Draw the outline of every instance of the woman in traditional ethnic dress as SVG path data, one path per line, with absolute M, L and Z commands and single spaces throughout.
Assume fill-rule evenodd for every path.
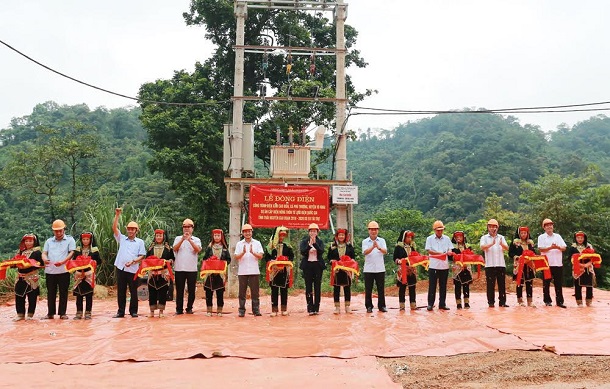
M 414 241 L 415 233 L 409 230 L 402 230 L 397 240 L 393 255 L 394 262 L 399 266 L 396 273 L 397 277 L 396 281 L 396 285 L 399 289 L 398 293 L 399 297 L 400 312 L 405 310 L 406 294 L 407 287 L 409 292 L 410 310 L 416 310 L 416 294 L 417 272 L 415 268 L 407 265 L 406 268 L 406 283 L 403 283 L 402 265 L 402 261 L 407 259 L 411 252 L 416 252 L 416 245 Z
M 353 274 L 345 270 L 338 270 L 334 275 L 333 295 L 335 308 L 335 314 L 340 314 L 340 291 L 343 286 L 345 310 L 346 313 L 351 313 L 351 286 L 353 279 Z M 339 261 L 342 256 L 347 256 L 354 260 L 355 260 L 355 251 L 353 246 L 350 242 L 350 236 L 347 229 L 337 229 L 334 240 L 330 246 L 327 255 L 327 259 L 331 265 L 332 270 L 332 261 Z
M 34 266 L 25 268 L 18 268 L 18 276 L 15 285 L 15 305 L 17 316 L 16 321 L 25 320 L 26 314 L 26 300 L 28 301 L 27 318 L 32 319 L 35 312 L 38 297 L 40 293 L 39 284 L 39 268 L 44 266 L 44 264 L 38 238 L 35 234 L 27 234 L 22 237 L 17 254 L 36 261 L 39 267 Z
M 282 265 L 273 267 L 269 273 L 269 284 L 271 288 L 271 295 L 272 311 L 271 316 L 274 317 L 278 315 L 278 302 L 280 305 L 281 315 L 285 316 L 288 315 L 287 307 L 288 295 L 288 289 L 290 286 L 290 279 L 293 269 L 288 266 Z M 275 261 L 288 261 L 293 262 L 294 258 L 294 253 L 293 249 L 289 244 L 285 242 L 288 234 L 288 228 L 281 226 L 276 228 L 267 247 L 268 251 L 266 262 Z
M 170 271 L 174 258 L 174 253 L 168 239 L 167 233 L 162 229 L 156 229 L 154 239 L 152 243 L 149 247 L 146 254 L 147 258 L 152 256 L 166 261 L 163 269 L 155 270 L 151 270 L 148 274 L 148 281 L 147 279 L 150 314 L 147 317 L 155 317 L 155 311 L 159 309 L 158 318 L 164 317 L 164 312 L 167 300 L 170 294 L 169 289 L 173 287 Z
M 526 249 L 534 253 L 534 242 L 531 238 L 529 228 L 526 226 L 520 226 L 517 230 L 514 239 L 509 247 L 509 257 L 514 260 L 513 280 L 517 280 L 518 276 L 518 270 L 520 265 L 521 257 Z M 525 284 L 527 302 L 527 306 L 531 307 L 535 307 L 533 300 L 533 281 L 535 278 L 535 270 L 525 263 L 522 266 L 523 269 L 521 278 L 516 286 L 516 292 L 519 306 L 525 306 L 523 298 L 523 287 Z
M 206 298 L 207 316 L 212 316 L 213 310 L 213 295 L 216 291 L 217 309 L 217 316 L 222 316 L 224 301 L 225 282 L 226 274 L 217 274 L 216 273 L 207 275 L 204 282 L 204 287 Z M 203 261 L 206 261 L 213 257 L 226 262 L 226 267 L 231 261 L 231 257 L 225 237 L 224 233 L 222 229 L 214 229 L 211 233 L 211 240 L 204 251 Z
M 469 299 L 469 286 L 473 281 L 472 273 L 470 269 L 470 265 L 461 265 L 454 264 L 454 274 L 453 279 L 455 296 L 457 309 L 462 309 L 462 293 L 463 295 L 463 306 L 466 310 L 470 308 Z M 454 245 L 453 252 L 457 254 L 462 254 L 464 250 L 471 251 L 464 232 L 462 231 L 454 231 L 452 238 L 452 242 Z
M 579 270 L 577 275 L 573 270 L 576 303 L 579 307 L 583 307 L 582 294 L 582 288 L 584 285 L 586 292 L 586 306 L 591 306 L 593 298 L 593 288 L 595 281 L 594 264 L 591 258 L 573 259 L 573 254 L 591 254 L 595 252 L 592 245 L 588 243 L 587 235 L 583 231 L 579 231 L 574 234 L 574 241 L 568 249 L 568 258 L 573 261 L 577 259 L 578 265 L 573 268 Z
M 85 320 L 90 320 L 92 310 L 95 276 L 93 266 L 88 268 L 74 271 L 74 279 L 73 294 L 76 298 L 76 314 L 74 317 L 75 321 L 83 318 L 83 300 L 85 300 L 84 315 Z M 77 247 L 71 260 L 76 261 L 81 257 L 89 257 L 94 261 L 97 268 L 101 263 L 101 259 L 95 238 L 92 232 L 82 232 L 79 237 L 79 241 L 80 245 Z

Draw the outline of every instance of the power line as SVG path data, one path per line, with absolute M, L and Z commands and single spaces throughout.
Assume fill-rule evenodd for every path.
M 366 112 L 356 112 L 352 113 L 352 116 L 357 116 L 368 115 L 373 116 L 406 115 L 418 115 L 465 114 L 517 114 L 540 113 L 558 113 L 581 112 L 610 111 L 610 107 L 606 108 L 575 109 L 563 110 L 536 110 L 514 111 L 508 111 L 500 110 L 502 111 L 488 110 L 466 111 L 459 111 L 455 110 L 447 111 L 398 111 Z M 355 107 L 357 110 L 359 107 Z
M 377 112 L 356 112 L 352 115 L 407 115 L 430 114 L 486 114 L 495 113 L 504 114 L 519 113 L 523 114 L 528 113 L 553 113 L 576 112 L 609 111 L 610 107 L 598 108 L 581 108 L 565 109 L 563 108 L 581 107 L 610 104 L 610 102 L 596 102 L 592 103 L 587 103 L 566 105 L 531 107 L 510 108 L 492 109 L 485 109 L 468 111 L 460 110 L 407 110 L 365 107 L 354 106 L 353 109 L 376 111 Z
M 485 114 L 496 113 L 503 114 L 550 113 L 586 112 L 605 111 L 610 111 L 610 108 L 574 108 L 577 107 L 583 107 L 610 104 L 610 101 L 548 106 L 521 107 L 513 108 L 488 109 L 472 111 L 452 110 L 405 110 L 355 106 L 351 109 L 377 111 L 375 112 L 353 112 L 350 114 L 354 116 L 369 115 L 373 116 L 382 115 L 420 115 L 443 114 Z M 170 102 L 142 99 L 116 92 L 100 87 L 96 86 L 63 73 L 52 68 L 34 59 L 5 42 L 0 40 L 3 45 L 32 62 L 52 72 L 70 80 L 94 89 L 117 96 L 142 103 L 146 103 L 175 106 L 204 106 L 222 104 L 231 102 L 230 100 L 201 102 L 192 103 L 188 102 Z
M 173 102 L 169 102 L 150 100 L 142 99 L 115 92 L 107 89 L 96 86 L 70 76 L 56 70 L 34 59 L 5 42 L 0 39 L 0 43 L 32 62 L 54 73 L 78 83 L 97 90 L 110 94 L 142 103 L 158 104 L 174 106 L 200 106 L 215 105 L 224 103 L 228 103 L 231 101 L 214 101 L 195 103 Z

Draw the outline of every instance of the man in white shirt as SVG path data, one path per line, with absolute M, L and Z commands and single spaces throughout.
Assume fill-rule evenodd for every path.
M 182 222 L 183 235 L 176 237 L 173 244 L 174 258 L 174 267 L 176 294 L 176 314 L 179 315 L 183 314 L 184 293 L 185 283 L 188 291 L 188 297 L 186 311 L 187 314 L 193 314 L 193 306 L 195 299 L 195 293 L 198 270 L 198 254 L 202 249 L 201 242 L 198 237 L 193 236 L 194 224 L 192 220 L 187 218 Z
M 122 235 L 118 227 L 118 220 L 122 212 L 122 208 L 116 208 L 112 227 L 114 237 L 118 245 L 118 250 L 115 260 L 114 265 L 116 269 L 117 289 L 117 302 L 118 308 L 114 318 L 123 318 L 125 314 L 127 291 L 129 287 L 130 295 L 129 314 L 134 318 L 138 317 L 138 309 L 137 282 L 134 276 L 139 267 L 139 263 L 144 259 L 146 252 L 144 241 L 136 236 L 139 230 L 139 225 L 134 221 L 130 221 L 126 227 L 127 235 Z
M 449 270 L 448 256 L 453 256 L 453 244 L 448 236 L 443 234 L 445 228 L 443 222 L 438 220 L 433 223 L 434 234 L 427 237 L 425 247 L 429 256 L 429 267 L 428 271 L 429 275 L 428 303 L 427 310 L 432 311 L 434 306 L 436 294 L 436 286 L 438 280 L 439 292 L 439 310 L 450 310 L 446 305 L 446 300 L 447 282 Z
M 259 294 L 259 274 L 260 276 L 259 261 L 263 258 L 264 252 L 261 243 L 257 240 L 252 238 L 253 232 L 251 224 L 244 224 L 242 228 L 242 234 L 244 238 L 236 244 L 234 257 L 238 262 L 238 274 L 239 288 L 238 292 L 239 306 L 238 313 L 239 317 L 244 317 L 246 310 L 245 306 L 247 289 L 249 286 L 252 302 L 252 309 L 254 316 L 261 316 Z
M 498 299 L 500 307 L 509 307 L 506 303 L 506 289 L 505 285 L 506 267 L 504 252 L 508 250 L 508 245 L 504 237 L 498 233 L 499 224 L 496 219 L 490 219 L 487 224 L 488 234 L 482 236 L 480 240 L 480 248 L 484 251 L 485 263 L 485 269 L 487 288 L 487 297 L 489 308 L 494 307 L 495 303 L 495 298 L 494 293 L 495 285 L 497 282 L 499 295 Z
M 372 296 L 373 284 L 376 284 L 378 295 L 378 308 L 380 312 L 387 312 L 385 300 L 385 272 L 384 255 L 387 254 L 387 248 L 385 240 L 378 236 L 379 226 L 376 221 L 371 221 L 368 226 L 369 237 L 363 240 L 362 245 L 362 251 L 365 257 L 363 272 L 365 285 L 365 306 L 368 313 L 372 313 L 373 307 Z
M 554 224 L 551 219 L 546 218 L 541 224 L 545 232 L 538 237 L 537 244 L 539 250 L 541 254 L 546 255 L 549 263 L 552 279 L 554 284 L 556 299 L 556 305 L 561 308 L 565 308 L 562 290 L 563 276 L 563 256 L 562 252 L 566 250 L 567 245 L 559 234 L 554 233 Z M 543 299 L 546 306 L 552 306 L 552 300 L 550 296 L 550 287 L 551 279 L 545 279 L 543 282 Z
M 69 319 L 66 314 L 68 298 L 68 292 L 70 281 L 70 275 L 65 266 L 66 262 L 71 259 L 76 248 L 75 240 L 70 236 L 65 234 L 66 225 L 61 219 L 53 221 L 52 228 L 54 236 L 46 241 L 43 248 L 42 258 L 46 265 L 44 270 L 47 288 L 47 293 L 48 313 L 45 319 L 53 319 L 55 314 L 58 313 L 61 319 Z M 56 297 L 59 290 L 59 302 L 58 311 L 56 311 Z

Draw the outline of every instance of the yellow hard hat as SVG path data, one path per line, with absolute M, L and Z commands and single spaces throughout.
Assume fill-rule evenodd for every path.
M 139 226 L 135 221 L 131 221 L 127 224 L 127 228 L 137 228 L 135 229 L 139 230 Z
M 379 225 L 376 221 L 372 221 L 368 223 L 367 228 L 370 229 L 379 229 Z
M 62 230 L 66 228 L 66 225 L 63 220 L 60 219 L 56 219 L 52 224 L 52 230 Z
M 499 227 L 499 224 L 497 220 L 492 218 L 493 219 L 489 219 L 489 222 L 488 220 L 487 225 L 493 225 L 497 227 Z
M 244 224 L 242 227 L 242 231 L 251 230 L 253 230 L 252 226 L 249 224 Z
M 442 221 L 438 220 L 433 223 L 433 230 L 444 230 L 445 228 L 445 227 Z
M 315 223 L 311 223 L 308 228 L 308 230 L 313 230 L 311 229 L 319 230 L 319 226 Z
M 554 224 L 552 220 L 548 218 L 544 219 L 542 223 L 542 224 L 543 229 L 545 225 L 548 224 Z
M 188 218 L 183 221 L 182 226 L 193 226 L 194 228 L 194 222 L 190 219 Z

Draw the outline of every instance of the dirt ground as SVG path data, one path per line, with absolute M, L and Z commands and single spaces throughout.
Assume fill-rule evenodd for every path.
M 399 358 L 378 358 L 378 362 L 385 367 L 394 382 L 400 383 L 404 388 L 437 388 L 456 387 L 479 388 L 496 388 L 502 385 L 507 387 L 582 388 L 610 388 L 610 356 L 559 356 L 551 352 L 507 350 L 490 353 L 466 354 L 462 355 L 437 357 L 425 357 L 415 356 Z
M 455 387 L 478 388 L 496 388 L 502 385 L 510 387 L 579 388 L 610 388 L 610 356 L 583 356 L 557 355 L 553 352 L 537 351 L 502 350 L 491 353 L 466 354 L 453 356 L 433 357 L 414 356 L 399 358 L 378 358 L 379 363 L 387 370 L 393 381 L 399 383 L 405 388 L 438 388 Z M 471 286 L 471 291 L 484 292 L 486 287 L 484 280 L 479 278 Z M 418 281 L 416 293 L 427 293 L 428 281 Z M 506 276 L 507 291 L 515 291 L 515 285 L 511 277 Z M 396 287 L 386 287 L 387 295 L 397 295 Z M 542 281 L 537 279 L 534 284 L 535 287 L 542 287 Z M 451 296 L 452 282 L 448 282 L 448 296 Z

